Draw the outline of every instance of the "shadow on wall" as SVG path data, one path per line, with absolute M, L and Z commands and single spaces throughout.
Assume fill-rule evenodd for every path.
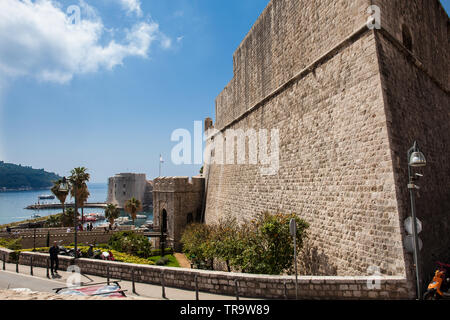
M 337 268 L 330 262 L 329 257 L 324 254 L 318 250 L 318 248 L 313 246 L 308 239 L 305 239 L 302 250 L 299 254 L 298 261 L 298 270 L 300 275 L 309 276 L 337 276 Z

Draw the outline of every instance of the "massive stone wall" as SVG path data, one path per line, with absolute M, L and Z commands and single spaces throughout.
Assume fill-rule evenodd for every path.
M 282 85 L 296 73 L 309 65 L 317 58 L 339 43 L 346 37 L 363 25 L 367 19 L 366 11 L 368 6 L 368 1 L 362 0 L 349 1 L 345 0 L 323 0 L 319 1 L 301 0 L 278 0 L 269 2 L 263 13 L 242 42 L 234 54 L 234 77 L 219 96 L 216 101 L 216 128 L 221 129 L 274 90 Z
M 450 105 L 449 84 L 450 58 L 449 41 L 447 37 L 448 16 L 437 1 L 413 1 L 407 8 L 403 2 L 394 1 L 393 15 L 403 12 L 400 19 L 395 19 L 391 15 L 392 23 L 388 24 L 393 33 L 381 32 L 377 34 L 377 45 L 386 111 L 389 137 L 395 176 L 399 217 L 401 222 L 410 215 L 410 197 L 406 186 L 408 182 L 407 161 L 406 153 L 416 139 L 428 160 L 428 166 L 417 171 L 425 176 L 417 183 L 421 189 L 416 192 L 416 206 L 418 218 L 423 222 L 423 230 L 420 236 L 424 245 L 421 254 L 422 276 L 425 284 L 433 277 L 436 260 L 450 261 L 450 238 L 446 236 L 450 229 L 450 163 L 448 159 L 450 155 Z M 412 35 L 412 50 L 408 50 L 403 45 L 403 39 L 401 29 L 406 24 Z M 407 255 L 409 278 L 414 276 L 411 255 Z
M 411 277 L 411 256 L 404 251 L 403 219 L 409 214 L 405 176 L 406 170 L 406 151 L 415 139 L 423 139 L 424 150 L 428 150 L 432 169 L 426 174 L 429 178 L 423 184 L 429 184 L 427 200 L 437 202 L 421 215 L 434 211 L 435 217 L 427 221 L 428 232 L 448 230 L 448 218 L 444 217 L 448 201 L 448 144 L 449 140 L 448 93 L 448 18 L 437 0 L 393 1 L 296 1 L 272 0 L 235 53 L 234 78 L 216 100 L 216 128 L 223 132 L 227 129 L 280 129 L 280 169 L 274 176 L 262 176 L 257 165 L 211 165 L 207 170 L 207 189 L 206 222 L 211 224 L 233 215 L 243 222 L 264 211 L 277 212 L 295 212 L 310 223 L 310 243 L 320 260 L 314 269 L 317 274 L 366 275 L 370 266 L 380 267 L 381 274 Z M 388 36 L 401 39 L 403 22 L 419 24 L 410 27 L 422 64 L 407 60 L 399 48 L 386 42 Z M 368 17 L 366 10 L 372 4 L 380 5 L 383 30 L 370 30 L 362 28 Z M 444 246 L 438 244 L 439 235 L 427 235 L 428 247 L 440 252 Z M 420 211 L 429 202 L 425 201 L 417 206 Z M 410 114 L 408 104 L 413 106 Z

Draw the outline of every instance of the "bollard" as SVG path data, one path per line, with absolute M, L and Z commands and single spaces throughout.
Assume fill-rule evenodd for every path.
M 239 301 L 239 293 L 238 284 L 238 280 L 236 279 L 234 280 L 235 286 L 236 300 Z
M 30 260 L 30 275 L 33 276 L 33 257 L 31 257 Z
M 198 279 L 198 274 L 196 274 L 195 277 L 195 284 L 196 298 L 197 302 L 199 299 L 199 294 Z
M 6 268 L 6 257 L 4 253 L 3 255 L 3 269 L 5 272 Z
M 135 295 L 136 294 L 135 281 L 135 271 L 136 270 L 132 269 L 132 291 Z
M 46 275 L 48 279 L 50 279 L 49 268 L 49 259 L 47 259 L 46 262 Z
M 107 285 L 110 285 L 110 275 L 109 266 L 107 266 Z
M 164 269 L 161 273 L 161 277 L 162 293 L 162 298 L 165 299 L 166 299 L 165 285 L 164 278 Z
M 19 262 L 17 259 L 16 264 L 16 273 L 19 273 Z

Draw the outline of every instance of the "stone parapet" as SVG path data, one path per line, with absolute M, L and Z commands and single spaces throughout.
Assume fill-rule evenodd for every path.
M 240 297 L 270 299 L 295 299 L 295 276 L 277 276 L 242 274 L 177 268 L 171 268 L 148 265 L 142 265 L 87 259 L 79 259 L 75 262 L 73 258 L 65 257 L 60 257 L 60 266 L 64 271 L 71 265 L 76 264 L 84 274 L 106 277 L 108 270 L 111 278 L 130 281 L 134 277 L 136 282 L 160 285 L 163 276 L 165 286 L 189 290 L 195 290 L 195 278 L 197 277 L 199 291 L 217 294 L 236 295 L 236 283 L 238 287 Z M 298 293 L 300 299 L 383 299 L 412 299 L 411 290 L 408 283 L 403 277 L 380 277 L 377 289 L 371 289 L 370 285 L 374 279 L 369 277 L 298 277 Z M 25 252 L 20 254 L 20 264 L 29 265 L 33 258 L 33 265 L 37 267 L 47 267 L 48 254 Z
M 161 177 L 154 180 L 154 187 L 153 191 L 160 192 L 185 192 L 183 193 L 192 192 L 203 192 L 204 188 L 204 178 L 200 176 L 190 178 L 188 177 Z

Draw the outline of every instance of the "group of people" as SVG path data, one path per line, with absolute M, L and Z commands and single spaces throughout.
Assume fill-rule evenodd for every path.
M 77 228 L 77 231 L 93 231 L 94 227 L 92 223 L 88 223 L 85 229 L 82 224 L 79 224 Z M 67 229 L 67 233 L 70 233 L 71 232 L 71 228 L 70 227 Z

